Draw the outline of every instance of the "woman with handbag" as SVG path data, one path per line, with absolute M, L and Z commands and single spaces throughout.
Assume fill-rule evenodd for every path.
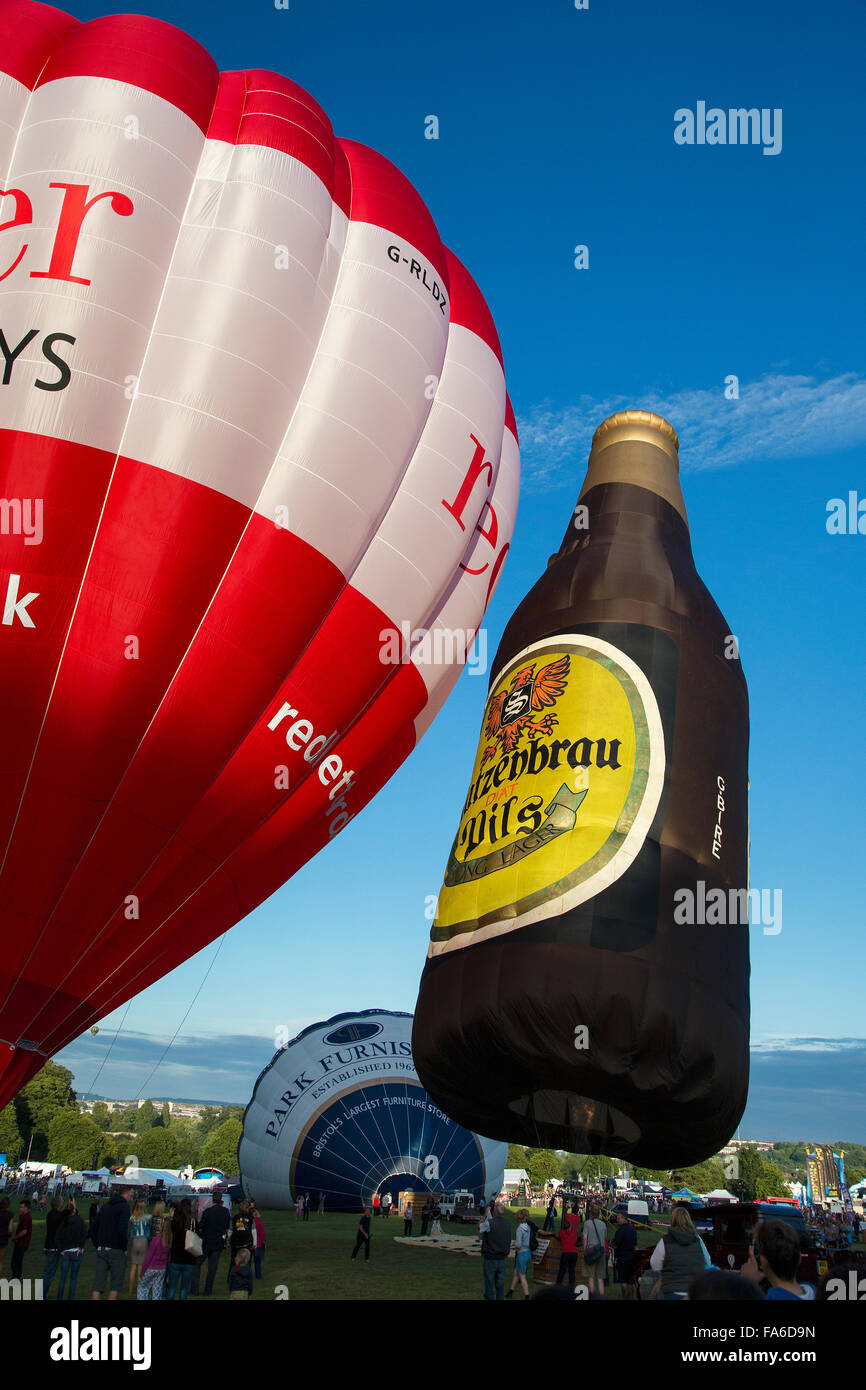
M 201 1239 L 195 1232 L 189 1198 L 184 1198 L 175 1210 L 171 1220 L 171 1245 L 166 1296 L 167 1301 L 173 1301 L 176 1288 L 180 1286 L 180 1300 L 185 1301 L 188 1297 L 193 1268 L 197 1256 L 201 1254 Z
M 583 1260 L 590 1294 L 596 1292 L 603 1297 L 606 1276 L 606 1263 L 607 1229 L 606 1224 L 600 1217 L 600 1211 L 597 1203 L 593 1203 L 590 1208 L 590 1215 L 585 1223 L 582 1240 Z

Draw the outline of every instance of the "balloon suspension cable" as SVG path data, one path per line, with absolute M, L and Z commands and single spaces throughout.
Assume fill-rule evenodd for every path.
M 155 1073 L 161 1065 L 177 1038 L 196 1001 L 200 994 L 219 955 L 226 937 L 227 933 L 221 936 L 215 953 L 210 962 L 198 988 L 173 1036 L 155 1065 L 141 1086 L 133 1099 L 137 1101 Z
M 97 1071 L 93 1079 L 90 1090 L 84 1094 L 93 1094 L 96 1083 L 110 1055 L 115 1043 L 124 1024 L 133 1000 L 129 999 L 126 1008 L 113 1038 Z

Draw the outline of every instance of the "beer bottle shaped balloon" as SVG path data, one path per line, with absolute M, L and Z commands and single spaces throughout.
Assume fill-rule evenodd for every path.
M 581 1153 L 608 1153 L 659 1169 L 701 1161 L 727 1143 L 743 1112 L 748 1084 L 748 699 L 735 639 L 695 568 L 679 475 L 677 434 L 665 420 L 644 410 L 611 415 L 595 432 L 587 474 L 559 552 L 511 618 L 495 658 L 477 755 L 444 878 L 415 1014 L 413 1054 L 423 1085 L 453 1120 L 493 1138 Z

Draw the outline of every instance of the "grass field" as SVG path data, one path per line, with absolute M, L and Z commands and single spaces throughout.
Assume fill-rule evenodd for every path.
M 399 1244 L 393 1237 L 402 1236 L 403 1222 L 396 1217 L 373 1219 L 370 1260 L 350 1259 L 359 1217 L 352 1215 L 311 1213 L 308 1222 L 298 1222 L 293 1212 L 262 1212 L 267 1239 L 261 1280 L 255 1280 L 254 1299 L 271 1301 L 278 1297 L 296 1300 L 474 1300 L 483 1297 L 482 1259 L 452 1251 Z M 34 1279 L 41 1276 L 43 1263 L 44 1216 L 34 1211 L 32 1244 L 24 1260 L 24 1277 Z M 90 1299 L 96 1258 L 92 1245 L 88 1243 L 78 1282 L 75 1300 Z M 221 1259 L 213 1297 L 227 1299 L 227 1254 Z M 443 1222 L 444 1234 L 471 1235 L 474 1227 Z M 661 1233 L 640 1230 L 639 1245 L 655 1244 Z M 620 1288 L 611 1282 L 606 1291 L 612 1298 L 621 1298 Z M 511 1285 L 513 1258 L 506 1264 L 506 1289 Z M 544 1212 L 538 1209 L 531 1214 L 539 1227 L 543 1224 Z M 58 1281 L 56 1275 L 47 1297 L 56 1298 Z M 7 1253 L 4 1276 L 10 1275 L 11 1254 Z M 119 1300 L 130 1298 L 124 1287 Z M 415 1234 L 420 1232 L 420 1222 L 415 1221 Z

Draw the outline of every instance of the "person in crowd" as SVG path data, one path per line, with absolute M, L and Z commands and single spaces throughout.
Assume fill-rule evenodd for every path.
M 372 1209 L 374 1219 L 380 1216 L 380 1199 L 378 1194 L 375 1194 L 373 1198 Z
M 14 1235 L 12 1239 L 13 1247 L 11 1266 L 11 1278 L 16 1279 L 23 1279 L 23 1264 L 24 1256 L 30 1245 L 32 1237 L 32 1227 L 31 1200 L 25 1197 L 19 1204 L 18 1219 Z
M 580 1221 L 578 1204 L 575 1200 L 569 1212 L 566 1205 L 563 1212 L 562 1223 L 559 1232 L 553 1231 L 553 1238 L 560 1242 L 560 1260 L 556 1283 L 560 1284 L 566 1279 L 571 1294 L 574 1294 L 576 1279 L 576 1268 L 579 1245 Z
M 61 1222 L 57 1229 L 56 1242 L 59 1255 L 59 1278 L 57 1300 L 75 1299 L 78 1276 L 84 1253 L 88 1233 L 86 1223 L 78 1212 L 75 1200 L 70 1198 L 63 1211 Z
M 442 1234 L 441 1222 L 442 1214 L 441 1208 L 437 1200 L 434 1199 L 432 1203 L 431 1220 L 431 1236 L 441 1238 Z
M 425 1237 L 431 1220 L 433 1207 L 432 1200 L 428 1197 L 423 1206 L 421 1212 L 421 1229 L 420 1233 L 421 1237 Z
M 169 1262 L 171 1257 L 172 1237 L 172 1218 L 164 1213 L 158 1220 L 152 1218 L 152 1234 L 142 1263 L 140 1276 L 136 1286 L 136 1296 L 138 1301 L 162 1301 L 164 1295 Z
M 801 1258 L 800 1237 L 790 1224 L 784 1221 L 771 1219 L 759 1222 L 755 1229 L 749 1259 L 741 1266 L 740 1275 L 755 1281 L 766 1280 L 770 1286 L 766 1295 L 767 1301 L 787 1300 L 792 1301 L 815 1301 L 816 1293 L 814 1285 L 797 1282 L 797 1271 Z
M 556 1204 L 556 1197 L 553 1193 L 548 1201 L 544 1224 L 542 1228 L 544 1232 L 553 1232 L 555 1226 Z
M 531 1249 L 530 1245 L 532 1230 L 528 1209 L 521 1209 L 518 1213 L 518 1224 L 515 1234 L 515 1264 L 511 1287 L 506 1294 L 506 1298 L 512 1298 L 519 1279 L 525 1299 L 530 1297 L 527 1279 L 527 1273 L 531 1260 Z
M 229 1245 L 231 1257 L 229 1263 L 229 1279 L 231 1279 L 231 1273 L 237 1262 L 237 1254 L 242 1249 L 247 1249 L 250 1253 L 251 1260 L 257 1237 L 254 1218 L 251 1210 L 249 1201 L 244 1200 L 239 1203 L 238 1212 L 231 1222 Z M 252 1279 L 252 1266 L 250 1262 L 250 1279 Z
M 11 1229 L 14 1217 L 10 1207 L 9 1198 L 5 1195 L 0 1198 L 0 1275 L 2 1275 L 6 1255 L 10 1242 Z
M 100 1209 L 99 1203 L 95 1200 L 90 1203 L 88 1222 L 88 1236 L 95 1248 L 97 1244 L 97 1231 Z
M 295 1205 L 296 1220 L 301 1221 L 303 1217 L 303 1198 L 302 1194 L 298 1194 Z
M 147 1213 L 145 1201 L 139 1199 L 133 1204 L 128 1233 L 129 1268 L 128 1273 L 128 1294 L 133 1295 L 140 1277 L 151 1234 L 151 1218 Z
M 370 1208 L 365 1207 L 357 1228 L 355 1245 L 351 1257 L 353 1261 L 356 1257 L 359 1250 L 363 1245 L 365 1262 L 369 1260 L 370 1254 L 370 1238 L 371 1216 Z
M 617 1216 L 617 1226 L 614 1234 L 613 1245 L 616 1275 L 616 1279 L 622 1288 L 624 1301 L 636 1297 L 634 1279 L 637 1243 L 637 1232 L 633 1224 L 628 1221 L 624 1213 L 620 1212 Z
M 484 1289 L 484 1300 L 489 1301 L 504 1301 L 504 1276 L 505 1262 L 511 1250 L 512 1237 L 511 1226 L 504 1213 L 504 1206 L 500 1201 L 492 1205 L 492 1214 L 488 1215 L 480 1224 L 481 1243 Z
M 207 1263 L 207 1274 L 204 1292 L 206 1296 L 212 1295 L 219 1261 L 224 1250 L 231 1221 L 231 1217 L 223 1201 L 222 1193 L 214 1192 L 211 1206 L 207 1208 L 202 1216 L 200 1234 L 202 1239 L 203 1255 Z
M 676 1301 L 685 1298 L 692 1278 L 703 1269 L 711 1267 L 711 1261 L 706 1247 L 695 1230 L 691 1215 L 685 1206 L 676 1206 L 673 1211 L 667 1233 L 658 1243 L 653 1252 L 650 1263 L 651 1269 L 661 1274 L 663 1300 Z
M 231 1300 L 248 1300 L 252 1297 L 253 1289 L 253 1273 L 249 1247 L 243 1247 L 237 1250 L 230 1265 L 229 1276 L 229 1296 Z
M 255 1278 L 262 1279 L 262 1262 L 265 1251 L 265 1245 L 266 1241 L 264 1225 L 255 1203 L 251 1200 L 250 1207 L 255 1229 L 256 1239 L 252 1254 Z M 307 1195 L 305 1209 L 305 1219 L 307 1219 L 309 1207 L 309 1197 Z
M 404 1211 L 404 1236 L 411 1237 L 413 1232 L 414 1206 L 411 1200 L 405 1204 Z
M 583 1253 L 583 1261 L 587 1276 L 588 1291 L 591 1297 L 595 1292 L 603 1296 L 607 1270 L 607 1230 L 606 1223 L 601 1217 L 598 1203 L 592 1203 L 589 1210 L 589 1215 L 584 1224 L 581 1244 Z
M 319 1214 L 324 1214 L 325 1210 L 325 1191 L 320 1191 L 319 1195 L 318 1206 L 318 1210 Z
M 381 1212 L 383 1217 L 385 1218 L 389 1217 L 392 1203 L 392 1201 L 390 1193 L 386 1191 L 382 1196 L 381 1201 Z
M 97 1254 L 91 1299 L 99 1302 L 110 1277 L 111 1286 L 109 1301 L 115 1301 L 122 1283 L 126 1266 L 131 1203 L 133 1199 L 132 1189 L 127 1188 L 120 1192 L 113 1192 L 108 1201 L 100 1210 L 96 1222 L 95 1239 Z
M 170 1222 L 171 1241 L 166 1292 L 166 1301 L 174 1301 L 176 1290 L 179 1286 L 179 1299 L 185 1302 L 188 1298 L 192 1273 L 196 1257 L 187 1240 L 188 1233 L 195 1231 L 190 1199 L 184 1197 L 175 1209 Z
M 303 1203 L 303 1221 L 308 1221 L 310 1214 L 310 1195 L 308 1191 L 304 1196 Z
M 60 1195 L 53 1195 L 51 1202 L 51 1207 L 46 1216 L 45 1223 L 44 1253 L 45 1257 L 42 1276 L 43 1290 L 43 1298 L 47 1297 L 50 1286 L 59 1265 L 60 1253 L 57 1243 L 58 1230 L 64 1219 L 63 1203 Z

